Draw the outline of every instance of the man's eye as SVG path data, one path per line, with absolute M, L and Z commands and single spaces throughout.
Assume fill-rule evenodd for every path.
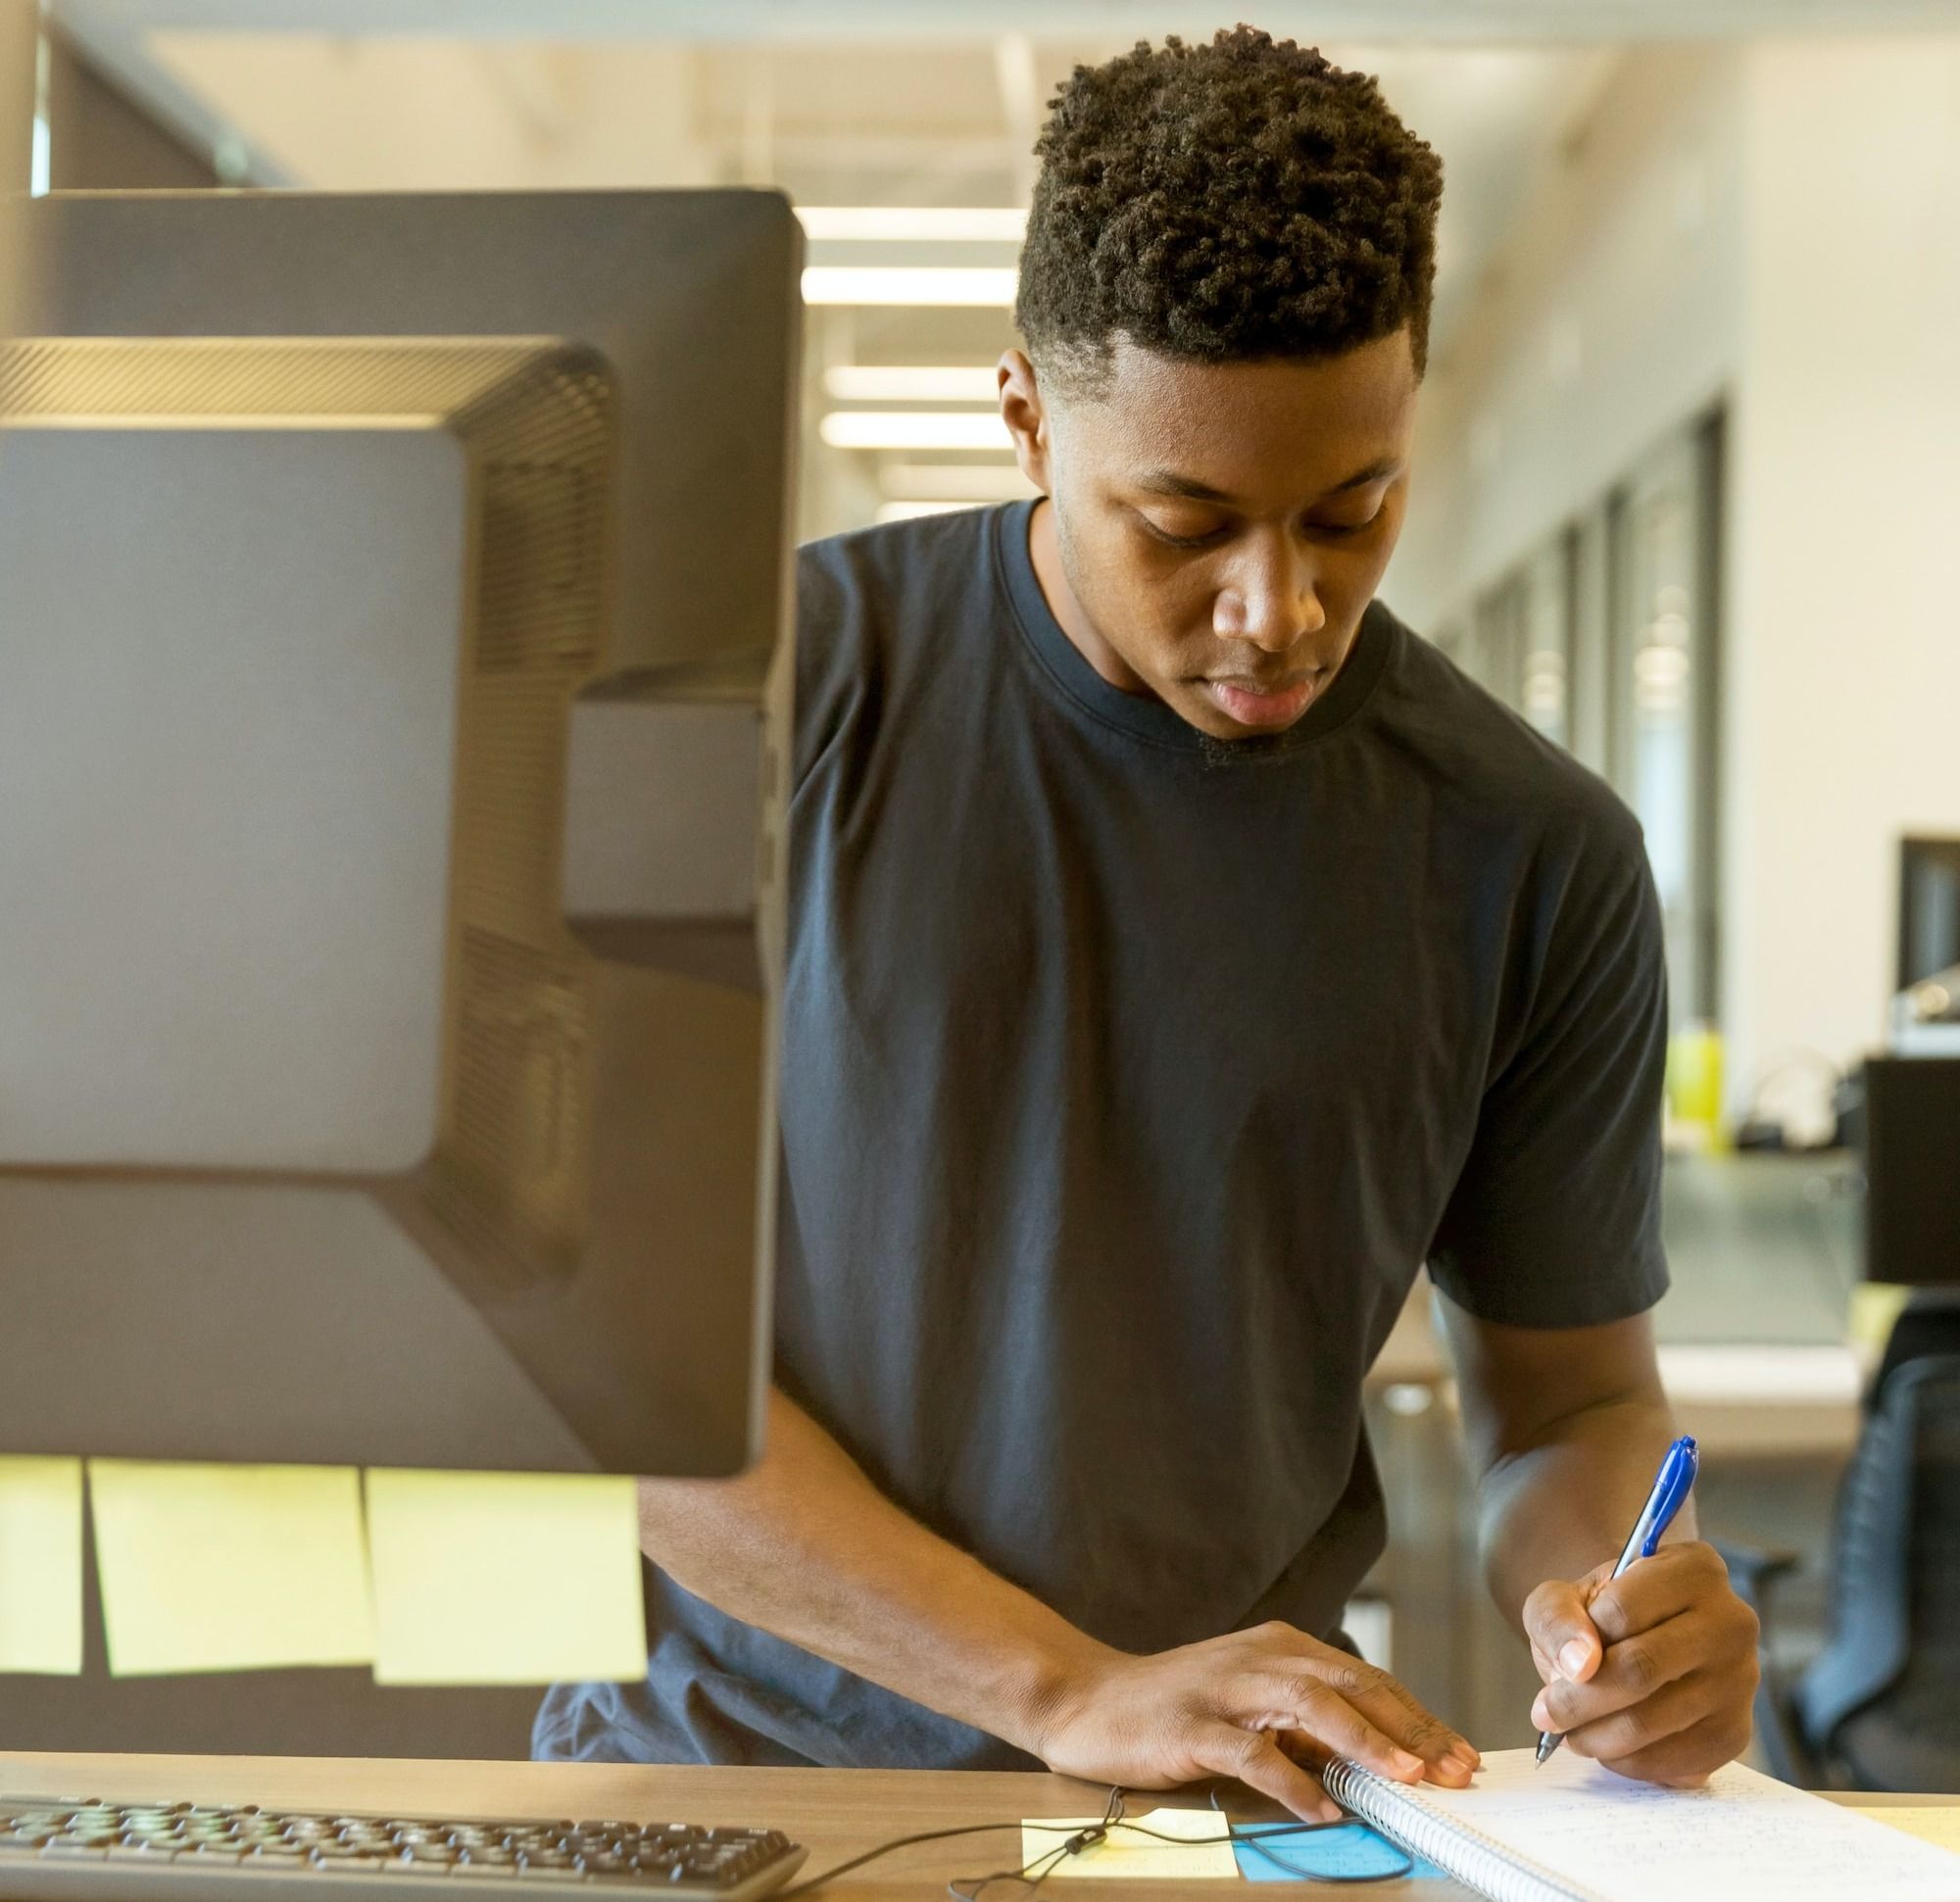
M 1206 546 L 1218 539 L 1223 532 L 1222 526 L 1215 526 L 1196 532 L 1174 532 L 1160 525 L 1148 516 L 1140 513 L 1138 518 L 1152 538 L 1167 546 L 1182 549 L 1193 549 Z
M 1337 537 L 1356 535 L 1375 525 L 1381 518 L 1381 511 L 1377 510 L 1375 513 L 1358 522 L 1317 522 L 1309 521 L 1306 525 L 1311 533 Z

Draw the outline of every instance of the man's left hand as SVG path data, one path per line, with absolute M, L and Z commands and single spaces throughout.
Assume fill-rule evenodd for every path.
M 1540 1584 L 1524 1604 L 1523 1621 L 1544 1687 L 1533 1706 L 1532 1722 L 1542 1730 L 1562 1732 L 1568 1748 L 1631 1779 L 1673 1785 L 1695 1785 L 1742 1752 L 1751 1734 L 1751 1705 L 1759 1675 L 1756 1614 L 1731 1590 L 1725 1564 L 1712 1545 L 1692 1541 L 1669 1545 L 1611 1581 L 1609 1563 L 1578 1581 Z

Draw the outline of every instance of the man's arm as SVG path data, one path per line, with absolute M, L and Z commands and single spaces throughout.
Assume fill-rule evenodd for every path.
M 642 1547 L 675 1582 L 734 1617 L 778 1635 L 921 1704 L 1005 1739 L 1061 1771 L 1097 1780 L 1157 1788 L 1215 1775 L 1235 1776 L 1311 1821 L 1339 1814 L 1295 1756 L 1348 1755 L 1403 1781 L 1466 1782 L 1478 1755 L 1388 1676 L 1281 1624 L 1141 1658 L 1102 1644 L 899 1510 L 808 1414 L 778 1392 L 770 1394 L 766 1453 L 753 1470 L 729 1482 L 641 1481 L 639 1488 Z
M 1678 1517 L 1664 1549 L 1610 1585 L 1607 1579 L 1675 1432 L 1646 1316 L 1592 1327 L 1533 1329 L 1482 1321 L 1445 1298 L 1442 1304 L 1459 1375 L 1466 1434 L 1481 1486 L 1482 1541 L 1489 1586 L 1505 1615 L 1522 1623 L 1544 1687 L 1533 1709 L 1534 1724 L 1566 1734 L 1568 1746 L 1642 1780 L 1694 1783 L 1746 1747 L 1757 1669 L 1755 1615 L 1730 1589 L 1721 1557 L 1696 1537 L 1691 1502 Z

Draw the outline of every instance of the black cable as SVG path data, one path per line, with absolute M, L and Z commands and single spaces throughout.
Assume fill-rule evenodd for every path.
M 842 1876 L 898 1850 L 920 1843 L 1020 1828 L 1020 1823 L 984 1824 L 916 1833 L 889 1840 L 817 1875 L 806 1878 L 773 1893 L 777 1902 L 788 1902 L 792 1898 L 810 1893 Z
M 1398 1868 L 1366 1874 L 1331 1875 L 1302 1868 L 1259 1839 L 1264 1836 L 1298 1834 L 1346 1827 L 1354 1819 L 1343 1818 L 1330 1823 L 1235 1824 L 1221 1807 L 1215 1787 L 1209 1802 L 1224 1823 L 1226 1834 L 1207 1838 L 1185 1837 L 1151 1829 L 1126 1817 L 1123 1786 L 1112 1786 L 1100 1822 L 1075 1829 L 1053 1850 L 1016 1868 L 951 1879 L 946 1889 L 955 1902 L 978 1902 L 988 1888 L 999 1882 L 1019 1882 L 1027 1896 L 1034 1895 L 1062 1862 L 1102 1840 L 1118 1826 L 1133 1834 L 1182 1846 L 1223 1843 L 1245 1847 L 1298 1879 L 1334 1884 L 1356 1885 L 1401 1878 L 1414 1873 L 1414 1859 L 1387 1838 L 1377 1838 L 1402 1860 Z M 882 1842 L 855 1857 L 775 1892 L 778 1902 L 808 1895 L 837 1878 L 900 1849 L 922 1843 L 1025 1828 L 1021 1821 L 973 1825 L 915 1833 Z M 1054 1827 L 1029 1820 L 1035 1829 Z
M 995 1872 L 983 1877 L 950 1878 L 946 1893 L 956 1902 L 977 1902 L 989 1886 L 1002 1881 L 1019 1882 L 1031 1898 L 1067 1857 L 1078 1853 L 1106 1837 L 1109 1829 L 1124 1819 L 1124 1791 L 1121 1785 L 1111 1785 L 1102 1817 L 1097 1824 L 1075 1829 L 1056 1848 L 1015 1870 Z M 1046 1827 L 1036 1821 L 1034 1828 Z

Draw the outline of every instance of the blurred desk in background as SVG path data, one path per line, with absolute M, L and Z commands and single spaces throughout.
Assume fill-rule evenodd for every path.
M 1852 1292 L 1861 1271 L 1854 1163 L 1845 1155 L 1743 1154 L 1670 1158 L 1665 1175 L 1664 1231 L 1674 1287 L 1655 1314 L 1663 1380 L 1683 1422 L 1718 1459 L 1744 1455 L 1843 1460 L 1856 1440 L 1862 1388 L 1877 1354 L 1849 1338 Z

